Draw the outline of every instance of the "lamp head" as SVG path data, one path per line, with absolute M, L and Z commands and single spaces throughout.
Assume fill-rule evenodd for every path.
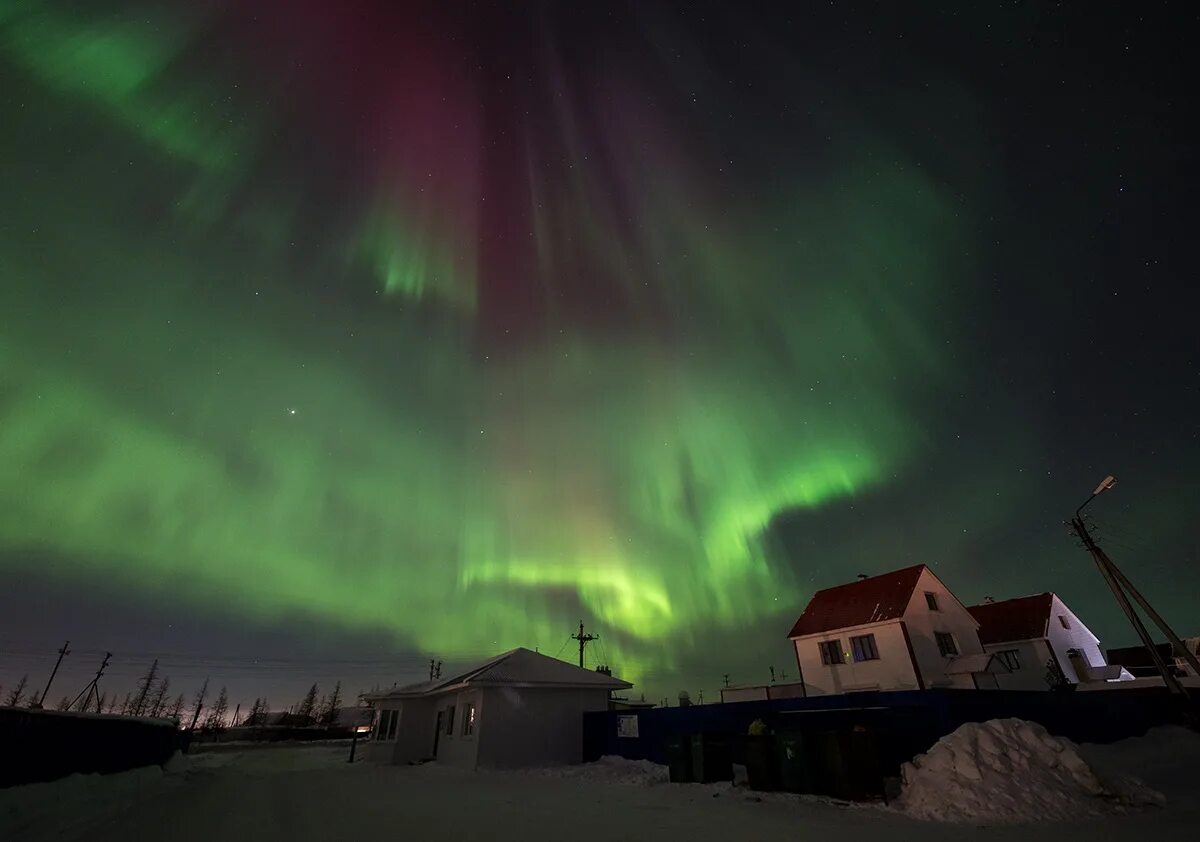
M 1108 474 L 1096 488 L 1093 492 L 1093 496 L 1099 495 L 1099 494 L 1112 488 L 1115 484 L 1116 480 L 1114 476 Z

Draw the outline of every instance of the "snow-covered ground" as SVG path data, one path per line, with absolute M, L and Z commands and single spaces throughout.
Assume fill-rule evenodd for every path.
M 1103 839 L 1107 841 L 1192 838 L 1200 822 L 1200 736 L 1180 729 L 1161 729 L 1143 738 L 1108 746 L 1079 746 L 1078 753 L 1101 779 L 1134 774 L 1167 797 L 1164 805 L 1064 820 L 1013 825 L 975 819 L 967 824 L 916 820 L 892 807 L 847 805 L 782 794 L 762 795 L 728 785 L 670 785 L 661 766 L 613 758 L 579 767 L 518 772 L 472 773 L 437 765 L 393 767 L 346 763 L 347 747 L 307 746 L 203 753 L 180 759 L 167 766 L 109 776 L 79 776 L 52 783 L 0 790 L 0 840 L 86 839 L 90 842 L 121 842 L 148 837 L 178 840 L 318 840 L 368 838 L 531 840 L 567 837 L 573 841 L 683 839 L 694 842 L 754 839 L 933 840 L 971 838 L 1027 842 Z

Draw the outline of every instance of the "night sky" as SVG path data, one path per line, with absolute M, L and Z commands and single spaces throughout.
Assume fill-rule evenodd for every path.
M 236 701 L 294 702 L 312 681 L 358 689 L 422 678 L 431 655 L 456 665 L 520 645 L 569 658 L 579 620 L 602 637 L 587 653 L 654 699 L 768 678 L 768 666 L 795 671 L 785 634 L 814 589 L 924 561 L 967 603 L 1056 590 L 1108 645 L 1134 638 L 1064 520 L 1107 472 L 1119 485 L 1090 508 L 1100 542 L 1183 634 L 1199 634 L 1200 342 L 1196 341 L 1196 184 L 1194 7 L 1141 4 L 808 4 L 226 0 L 131 3 L 0 0 L 0 685 L 43 684 L 63 639 L 73 648 L 48 702 L 80 690 L 106 650 L 116 653 L 103 689 L 124 693 L 155 656 L 180 692 L 209 677 Z

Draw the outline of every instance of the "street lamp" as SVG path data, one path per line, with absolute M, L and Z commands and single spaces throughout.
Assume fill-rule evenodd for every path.
M 1114 487 L 1117 479 L 1112 475 L 1107 475 L 1097 486 L 1090 496 L 1076 509 L 1076 517 L 1079 517 L 1082 510 L 1086 506 L 1102 493 Z

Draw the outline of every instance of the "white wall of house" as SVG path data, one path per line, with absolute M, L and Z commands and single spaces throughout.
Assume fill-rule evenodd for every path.
M 982 654 L 984 650 L 978 636 L 978 623 L 958 600 L 927 568 L 922 572 L 904 615 L 914 655 L 927 688 L 946 687 L 975 688 L 971 674 L 947 675 L 945 669 L 951 658 L 941 654 L 937 641 L 936 632 L 949 633 L 954 639 L 958 655 Z M 925 593 L 934 593 L 938 610 L 930 610 Z
M 477 720 L 478 746 L 477 763 L 480 768 L 511 768 L 576 763 L 582 762 L 583 716 L 585 712 L 607 710 L 609 690 L 602 688 L 544 688 L 488 687 L 483 689 L 480 710 Z
M 433 708 L 443 713 L 437 743 L 437 761 L 466 768 L 476 768 L 477 762 L 482 716 L 481 691 L 475 689 L 442 694 L 432 698 Z M 475 711 L 472 733 L 465 733 L 465 726 L 469 713 L 469 705 L 474 705 Z M 429 723 L 428 729 L 432 735 L 437 718 L 435 713 L 428 717 Z M 453 720 L 449 717 L 453 706 Z
M 1052 657 L 1046 640 L 1027 640 L 1022 641 L 988 644 L 984 648 L 987 653 L 1015 652 L 1017 667 L 1010 674 L 998 669 L 996 676 L 998 687 L 1004 690 L 1048 690 L 1049 686 L 1046 681 L 1047 661 Z
M 900 621 L 893 621 L 859 626 L 793 639 L 795 650 L 807 695 L 814 696 L 852 692 L 859 690 L 894 690 L 917 689 L 918 685 Z M 879 656 L 878 660 L 854 662 L 850 637 L 873 634 Z M 823 665 L 819 643 L 837 641 L 845 664 Z
M 1081 683 L 1085 677 L 1079 676 L 1069 656 L 1070 650 L 1077 650 L 1089 666 L 1099 667 L 1106 664 L 1105 654 L 1097 638 L 1086 626 L 1055 594 L 1052 603 L 1047 633 L 1049 641 L 1068 680 L 1072 683 Z M 1064 617 L 1070 628 L 1066 628 L 1062 622 Z

